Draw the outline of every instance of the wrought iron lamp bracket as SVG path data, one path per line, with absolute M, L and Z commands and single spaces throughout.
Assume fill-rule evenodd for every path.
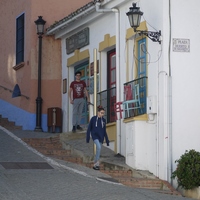
M 159 42 L 160 45 L 161 43 L 161 31 L 157 32 L 148 31 L 144 31 L 136 30 L 136 33 L 137 31 L 139 35 L 144 35 L 151 39 L 153 42 Z

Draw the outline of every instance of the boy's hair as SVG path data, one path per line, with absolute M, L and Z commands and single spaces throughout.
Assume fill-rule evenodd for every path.
M 97 107 L 98 111 L 99 112 L 105 109 L 100 105 Z
M 75 76 L 78 74 L 82 75 L 81 71 L 77 71 L 76 73 L 75 71 Z

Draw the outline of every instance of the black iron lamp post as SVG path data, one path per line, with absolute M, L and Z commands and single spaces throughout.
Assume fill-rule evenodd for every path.
M 136 32 L 140 34 L 140 35 L 144 35 L 151 39 L 151 40 L 155 42 L 159 42 L 160 45 L 161 43 L 161 31 L 157 32 L 149 31 L 137 30 L 138 26 L 139 27 L 141 19 L 141 17 L 143 14 L 144 13 L 140 11 L 140 7 L 136 7 L 136 3 L 133 3 L 133 7 L 128 8 L 131 10 L 125 14 L 127 15 L 129 19 L 130 25 L 134 30 Z
M 41 71 L 42 53 L 42 36 L 44 33 L 44 26 L 46 22 L 42 18 L 42 16 L 38 16 L 38 18 L 35 22 L 35 23 L 37 26 L 37 32 L 39 40 L 38 60 L 38 95 L 36 101 L 36 124 L 35 131 L 43 131 L 41 125 L 42 108 L 42 104 L 43 100 L 41 96 Z

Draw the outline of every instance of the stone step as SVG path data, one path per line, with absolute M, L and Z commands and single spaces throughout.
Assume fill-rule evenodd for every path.
M 22 140 L 31 146 L 35 148 L 41 148 L 56 149 L 63 149 L 62 146 L 62 145 L 59 141 L 59 137 L 55 136 L 56 137 L 46 138 L 23 138 Z
M 31 143 L 42 143 L 46 144 L 51 143 L 49 144 L 56 143 L 61 144 L 60 141 L 59 136 L 53 136 L 55 137 L 45 138 L 23 138 L 24 141 Z
M 46 143 L 42 142 L 43 143 L 31 142 L 27 142 L 27 141 L 23 139 L 24 143 L 25 142 L 34 148 L 49 149 L 49 150 L 52 149 L 52 150 L 57 149 L 63 150 L 62 145 L 63 144 L 59 144 L 51 143 L 53 144 L 49 143 Z
M 182 197 L 181 193 L 175 190 L 163 190 L 157 189 L 159 190 L 153 189 L 150 190 L 158 193 L 170 195 L 181 196 Z M 147 189 L 148 189 L 148 188 L 147 187 Z
M 59 157 L 60 156 L 64 156 L 62 157 L 67 156 L 71 155 L 71 151 L 70 150 L 66 150 L 54 149 L 47 149 L 37 148 L 38 151 L 43 154 L 50 156 L 50 155 Z
M 100 170 L 104 173 L 105 173 L 111 176 L 116 178 L 118 177 L 125 178 L 129 177 L 130 179 L 132 176 L 132 171 L 130 170 L 114 170 L 110 169 L 110 170 L 106 168 L 105 167 L 102 163 L 100 166 Z
M 117 165 L 117 164 L 104 161 L 100 162 L 104 165 L 104 169 L 107 170 L 114 170 L 112 171 L 122 170 L 127 171 L 127 167 L 121 166 L 122 165 Z
M 152 179 L 148 179 L 128 178 L 130 179 L 126 178 L 120 177 L 115 179 L 119 180 L 118 181 L 125 185 L 138 188 L 152 189 L 169 190 L 169 188 L 165 186 L 161 180 L 157 179 L 157 180 Z
M 53 155 L 52 157 L 57 159 L 65 161 L 74 163 L 84 165 L 83 160 L 82 158 L 70 155 L 68 156 L 57 155 Z
M 7 118 L 2 118 L 1 114 L 0 116 L 0 125 L 5 128 L 9 130 L 22 130 L 22 126 L 17 126 L 16 127 L 15 122 L 7 120 L 9 119 Z

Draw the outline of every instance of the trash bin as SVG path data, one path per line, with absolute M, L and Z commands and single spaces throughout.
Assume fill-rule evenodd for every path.
M 47 113 L 48 121 L 47 119 L 48 125 L 47 125 L 48 127 L 48 132 L 54 132 L 52 133 L 58 132 L 56 131 L 62 132 L 62 109 L 58 107 L 51 107 L 53 108 L 48 108 Z

